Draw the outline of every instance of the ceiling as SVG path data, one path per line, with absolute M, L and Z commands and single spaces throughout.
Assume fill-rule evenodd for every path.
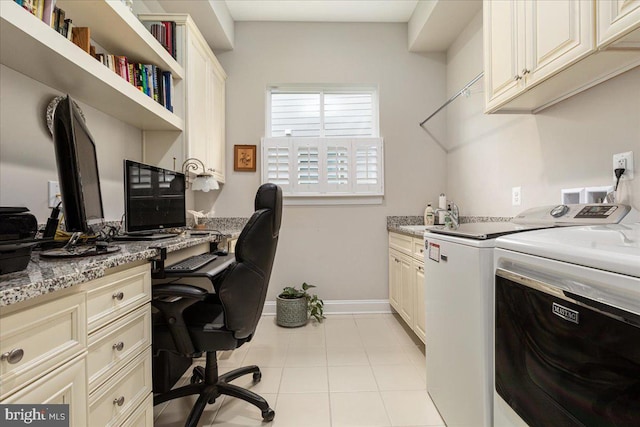
M 287 21 L 310 22 L 408 22 L 419 0 L 288 0 L 284 1 L 264 0 L 226 0 L 226 4 L 230 14 L 234 21 Z
M 369 22 L 380 23 L 407 23 L 408 33 L 408 50 L 415 52 L 445 52 L 475 14 L 482 9 L 482 0 L 225 0 L 154 0 L 160 7 L 160 12 L 179 13 L 189 13 L 212 48 L 219 51 L 232 50 L 234 46 L 235 23 L 242 21 L 346 22 L 361 23 Z

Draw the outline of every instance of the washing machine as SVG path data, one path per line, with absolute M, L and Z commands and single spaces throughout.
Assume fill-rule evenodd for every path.
M 493 363 L 494 249 L 501 237 L 525 235 L 536 230 L 583 224 L 618 223 L 631 211 L 629 205 L 571 205 L 547 206 L 530 209 L 518 215 L 510 222 L 473 223 L 461 224 L 458 229 L 434 228 L 425 233 L 425 278 L 427 390 L 448 427 L 491 427 L 493 423 L 493 388 L 494 374 Z M 600 212 L 599 216 L 590 213 Z

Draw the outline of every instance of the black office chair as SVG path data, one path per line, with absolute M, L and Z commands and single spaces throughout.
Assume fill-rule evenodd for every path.
M 228 383 L 241 376 L 252 373 L 254 382 L 261 381 L 260 367 L 254 365 L 236 369 L 219 376 L 216 351 L 232 350 L 251 340 L 262 312 L 276 251 L 282 212 L 282 190 L 274 184 L 264 184 L 258 189 L 255 200 L 255 211 L 240 234 L 235 249 L 235 262 L 213 281 L 214 293 L 210 293 L 199 287 L 180 284 L 154 285 L 152 305 L 158 310 L 153 330 L 153 353 L 168 352 L 192 358 L 206 352 L 206 366 L 195 368 L 190 384 L 176 389 L 155 394 L 154 405 L 183 396 L 198 394 L 198 398 L 187 419 L 185 426 L 196 426 L 207 403 L 213 403 L 221 395 L 227 395 L 242 399 L 261 409 L 264 422 L 273 420 L 275 413 L 264 398 L 248 390 Z

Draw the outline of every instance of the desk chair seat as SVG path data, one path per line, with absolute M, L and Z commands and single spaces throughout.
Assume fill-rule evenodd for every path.
M 154 382 L 154 405 L 177 398 L 195 394 L 199 396 L 186 421 L 185 426 L 195 427 L 206 405 L 214 402 L 222 394 L 242 399 L 258 407 L 261 411 L 264 422 L 273 420 L 275 413 L 264 398 L 251 391 L 228 383 L 242 375 L 253 374 L 254 383 L 261 380 L 260 368 L 254 365 L 240 368 L 219 376 L 216 351 L 232 350 L 251 340 L 262 312 L 275 255 L 281 220 L 282 202 L 282 193 L 280 188 L 272 184 L 264 184 L 258 190 L 255 201 L 255 212 L 241 232 L 236 245 L 235 262 L 226 270 L 213 280 L 213 294 L 199 287 L 180 284 L 154 285 L 152 303 L 154 310 L 153 344 L 154 354 L 165 352 L 191 358 L 206 354 L 206 366 L 195 368 L 189 385 L 171 390 L 157 389 Z

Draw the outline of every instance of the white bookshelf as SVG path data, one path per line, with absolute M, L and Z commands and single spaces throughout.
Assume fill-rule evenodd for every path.
M 147 96 L 44 23 L 20 7 L 13 1 L 0 0 L 0 63 L 72 97 L 118 119 L 144 130 L 164 130 L 183 131 L 184 120 Z M 153 63 L 173 73 L 175 77 L 184 75 L 184 70 L 151 35 L 129 10 L 118 2 L 96 1 L 60 1 L 56 3 L 64 9 L 68 4 L 67 17 L 73 19 L 75 25 L 91 27 L 92 38 L 104 48 L 115 49 L 112 53 L 130 55 L 132 59 Z M 94 12 L 71 17 L 76 5 L 89 4 Z M 113 30 L 106 34 L 103 29 L 102 20 L 110 20 Z M 156 56 L 164 61 L 145 60 Z M 94 32 L 94 26 L 101 29 Z M 120 45 L 130 47 L 120 49 Z

